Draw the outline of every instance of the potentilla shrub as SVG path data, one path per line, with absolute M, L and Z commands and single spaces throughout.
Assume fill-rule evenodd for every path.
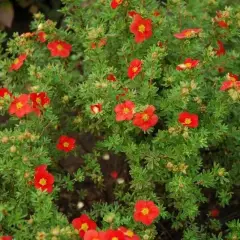
M 85 2 L 74 0 L 63 0 L 65 5 L 61 11 L 64 15 L 64 22 L 59 30 L 56 24 L 38 13 L 31 26 L 32 32 L 14 35 L 1 55 L 0 68 L 1 87 L 0 92 L 1 129 L 0 168 L 1 191 L 0 198 L 0 239 L 30 240 L 35 239 L 133 240 L 142 239 L 146 240 L 161 239 L 163 222 L 168 223 L 172 228 L 182 233 L 182 239 L 230 239 L 235 240 L 240 238 L 240 222 L 236 219 L 226 223 L 217 220 L 222 211 L 217 208 L 228 205 L 240 183 L 239 172 L 240 131 L 239 127 L 240 73 L 239 45 L 240 7 L 225 7 L 226 2 L 222 0 L 183 1 L 171 0 L 161 4 L 152 0 L 101 0 Z M 89 179 L 103 192 L 105 182 L 99 159 L 111 160 L 106 152 L 123 155 L 129 167 L 130 181 L 118 177 L 118 169 L 109 174 L 116 181 L 113 202 L 96 201 L 89 210 L 81 212 L 77 218 L 69 219 L 61 213 L 56 205 L 61 189 L 76 191 L 75 184 Z M 90 133 L 101 138 L 90 153 L 83 155 L 76 137 L 77 133 Z M 84 159 L 84 163 L 76 172 L 69 174 L 60 166 L 59 161 L 70 156 Z M 216 198 L 218 207 L 202 213 L 203 206 L 209 204 L 206 192 L 210 190 Z M 84 204 L 79 202 L 79 209 Z

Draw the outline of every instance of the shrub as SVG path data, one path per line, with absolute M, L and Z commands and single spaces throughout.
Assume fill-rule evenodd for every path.
M 56 24 L 37 13 L 31 27 L 33 32 L 20 35 L 16 33 L 8 43 L 1 59 L 1 79 L 3 86 L 0 91 L 0 103 L 2 118 L 0 137 L 1 141 L 0 164 L 1 191 L 0 200 L 1 234 L 18 240 L 37 239 L 104 239 L 108 240 L 139 239 L 159 239 L 166 238 L 163 225 L 167 223 L 181 234 L 181 239 L 240 239 L 239 211 L 232 219 L 218 219 L 220 209 L 229 205 L 234 208 L 234 203 L 239 187 L 239 142 L 240 138 L 239 117 L 240 84 L 239 73 L 239 41 L 240 7 L 225 7 L 225 1 L 215 0 L 191 1 L 170 0 L 166 4 L 148 0 L 136 1 L 116 0 L 110 1 L 100 0 L 87 4 L 80 1 L 64 0 L 64 6 L 61 10 L 65 17 L 61 28 L 56 28 Z M 87 194 L 82 186 L 90 182 L 99 191 L 108 192 L 110 174 L 116 180 L 113 189 L 114 199 L 93 201 L 88 208 L 64 215 L 60 211 L 57 204 L 64 188 L 78 196 L 80 209 Z M 110 173 L 103 166 L 102 155 L 105 160 L 110 159 L 108 153 L 114 154 L 124 158 L 125 179 L 118 178 L 119 169 Z M 98 140 L 87 154 L 80 143 L 84 132 Z M 60 162 L 71 158 L 77 159 L 80 167 L 75 171 L 67 171 Z M 217 208 L 208 212 L 214 202 Z

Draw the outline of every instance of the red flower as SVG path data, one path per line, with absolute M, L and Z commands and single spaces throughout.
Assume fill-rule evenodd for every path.
M 217 21 L 217 22 L 219 26 L 219 27 L 224 28 L 228 28 L 228 24 L 224 21 Z
M 72 47 L 71 45 L 63 41 L 57 40 L 50 42 L 47 46 L 51 53 L 52 58 L 53 57 L 57 57 L 58 56 L 64 58 L 68 57 L 70 54 Z
M 136 43 L 140 43 L 146 40 L 152 36 L 152 23 L 151 19 L 145 19 L 140 16 L 142 15 L 136 14 L 135 13 L 134 18 L 132 23 L 130 26 L 130 32 L 132 32 L 135 36 L 135 41 Z
M 115 9 L 120 5 L 122 4 L 123 0 L 112 0 L 111 4 L 111 8 L 114 9 Z
M 230 73 L 229 74 L 228 72 L 226 81 L 223 82 L 221 87 L 220 90 L 223 91 L 227 90 L 234 87 L 237 89 L 240 89 L 240 81 L 238 81 L 238 76 Z
M 219 216 L 220 212 L 217 208 L 213 208 L 215 209 L 210 210 L 210 216 L 214 218 L 217 218 Z
M 136 113 L 133 120 L 133 125 L 134 125 L 140 128 L 145 131 L 154 126 L 155 126 L 158 121 L 158 117 L 155 113 L 154 115 L 155 109 L 155 107 L 151 105 L 150 105 L 142 112 Z
M 155 10 L 153 14 L 155 17 L 160 16 L 160 12 L 157 10 Z
M 76 140 L 73 138 L 63 135 L 58 139 L 57 148 L 57 149 L 65 152 L 69 152 L 73 150 L 75 148 L 75 144 Z
M 183 112 L 179 114 L 179 116 L 178 120 L 181 124 L 190 128 L 194 128 L 198 127 L 198 115 L 189 113 L 190 112 Z
M 109 229 L 111 230 L 107 230 L 105 234 L 105 239 L 103 240 L 124 240 L 125 238 L 124 239 L 124 235 L 121 231 L 117 230 L 115 230 Z
M 225 55 L 225 51 L 223 43 L 219 40 L 217 41 L 218 47 L 218 49 L 213 49 L 216 51 L 216 55 L 218 56 Z
M 115 82 L 116 80 L 116 78 L 114 74 L 110 74 L 107 76 L 107 80 L 110 81 Z
M 106 45 L 107 41 L 107 39 L 105 38 L 103 38 L 99 41 L 98 46 L 99 48 Z
M 198 28 L 195 28 L 191 29 L 186 29 L 179 33 L 174 34 L 175 37 L 179 39 L 191 38 L 196 36 L 198 33 L 202 31 L 202 29 Z
M 105 232 L 99 231 L 101 232 L 97 232 L 96 230 L 90 230 L 86 232 L 84 236 L 84 240 L 105 240 Z
M 39 116 L 41 113 L 40 109 L 44 107 L 50 103 L 50 100 L 45 92 L 41 92 L 39 93 L 32 93 L 30 94 L 30 98 L 33 104 L 33 111 Z
M 198 64 L 199 62 L 199 60 L 194 60 L 190 58 L 187 58 L 184 62 L 184 63 L 177 66 L 176 69 L 176 70 L 181 71 L 187 69 L 195 68 Z
M 116 171 L 112 171 L 110 174 L 113 179 L 117 179 L 118 175 L 118 172 Z
M 49 193 L 51 193 L 53 189 L 54 177 L 54 176 L 47 171 L 47 166 L 45 165 L 41 165 L 35 169 L 34 184 L 36 189 L 40 189 L 41 191 L 45 191 L 45 190 Z
M 102 111 L 102 104 L 98 103 L 96 104 L 94 104 L 90 106 L 90 108 L 92 112 L 92 113 L 97 114 Z
M 149 225 L 159 216 L 160 212 L 159 208 L 153 203 L 155 202 L 149 201 L 140 200 L 136 202 L 135 207 L 134 215 L 134 219 L 136 222 L 140 222 L 146 225 Z
M 132 101 L 124 101 L 126 102 L 116 105 L 116 106 L 114 110 L 116 114 L 116 121 L 118 121 L 131 120 L 133 117 L 135 105 Z
M 128 14 L 128 16 L 132 18 L 137 14 L 139 14 L 137 12 L 133 10 L 134 11 L 129 11 Z
M 79 231 L 79 236 L 83 238 L 86 232 L 90 230 L 95 230 L 97 227 L 96 223 L 92 220 L 85 214 L 83 214 L 78 218 L 73 219 L 72 223 L 73 227 Z
M 131 230 L 124 227 L 120 227 L 117 229 L 121 231 L 122 233 L 123 231 L 124 237 L 125 235 L 125 240 L 140 240 L 140 237 L 137 235 Z
M 7 96 L 7 95 L 10 96 L 12 95 L 7 88 L 0 88 L 0 97 L 3 98 Z
M 24 115 L 28 114 L 33 111 L 33 110 L 30 104 L 29 103 L 29 95 L 25 94 L 23 94 L 18 97 L 14 99 L 9 108 L 9 114 L 13 115 L 15 114 L 18 118 L 22 118 Z
M 46 38 L 47 34 L 45 32 L 41 31 L 42 32 L 38 32 L 37 35 L 37 41 L 42 42 L 42 43 L 46 42 Z
M 128 76 L 131 80 L 135 78 L 140 72 L 142 69 L 142 61 L 138 59 L 133 59 L 135 60 L 132 60 L 128 69 Z
M 10 72 L 15 70 L 16 72 L 19 68 L 20 69 L 24 62 L 27 56 L 26 54 L 21 54 L 20 56 L 19 54 L 19 58 L 18 56 L 11 65 L 9 69 Z
M 11 236 L 0 236 L 0 240 L 12 240 L 14 238 Z
M 92 42 L 90 45 L 91 49 L 96 49 L 96 47 L 97 47 L 95 42 Z

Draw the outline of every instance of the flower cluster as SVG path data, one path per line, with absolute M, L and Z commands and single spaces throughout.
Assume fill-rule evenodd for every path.
M 17 97 L 13 97 L 13 100 L 10 105 L 9 110 L 9 114 L 14 115 L 15 115 L 19 118 L 21 118 L 28 114 L 32 112 L 36 113 L 37 116 L 40 116 L 42 112 L 43 108 L 45 108 L 50 102 L 50 100 L 45 92 L 39 92 L 41 93 L 21 94 L 21 95 Z
M 75 218 L 72 222 L 73 227 L 78 231 L 80 237 L 86 240 L 140 240 L 139 236 L 130 229 L 122 226 L 115 230 L 111 229 L 104 231 L 96 231 L 97 227 L 96 223 L 85 214 L 82 214 L 79 218 Z M 140 222 L 146 225 L 152 224 L 155 219 L 159 216 L 160 212 L 159 208 L 151 201 L 140 200 L 136 202 L 133 217 L 136 222 Z

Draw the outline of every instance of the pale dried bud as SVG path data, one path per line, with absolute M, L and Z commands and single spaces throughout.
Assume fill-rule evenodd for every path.
M 15 147 L 14 145 L 10 147 L 10 151 L 11 153 L 15 153 L 17 150 L 16 145 Z
M 41 22 L 38 26 L 38 28 L 37 28 L 39 31 L 43 29 L 43 24 Z
M 77 208 L 80 209 L 82 209 L 84 207 L 84 203 L 81 201 L 80 200 L 77 204 Z
M 66 95 L 65 94 L 62 98 L 62 102 L 65 103 L 67 103 L 69 101 L 69 97 Z
M 122 184 L 126 181 L 122 178 L 119 178 L 115 181 L 119 184 Z
M 33 223 L 33 219 L 31 218 L 28 220 L 27 221 L 28 224 L 32 224 Z
M 28 178 L 30 176 L 29 172 L 25 172 L 24 174 L 24 178 Z
M 167 169 L 170 170 L 172 169 L 174 165 L 170 162 L 168 162 L 166 166 Z
M 189 89 L 186 87 L 185 87 L 181 89 L 181 93 L 182 95 L 186 95 L 189 94 Z
M 185 139 L 189 138 L 189 134 L 188 131 L 184 131 L 182 135 L 184 138 Z
M 54 235 L 59 235 L 60 231 L 60 227 L 58 226 L 56 227 L 51 230 L 51 234 Z
M 105 153 L 102 157 L 102 159 L 108 161 L 106 160 L 110 160 L 110 155 L 107 153 Z
M 225 169 L 224 168 L 220 168 L 218 172 L 219 177 L 220 176 L 224 176 L 225 174 Z
M 197 85 L 192 79 L 191 83 L 191 87 L 193 90 L 197 88 Z
M 3 136 L 5 137 L 2 137 L 1 142 L 3 143 L 7 143 L 9 139 L 7 136 Z
M 168 130 L 168 131 L 170 134 L 175 132 L 176 129 L 174 127 L 170 127 Z

